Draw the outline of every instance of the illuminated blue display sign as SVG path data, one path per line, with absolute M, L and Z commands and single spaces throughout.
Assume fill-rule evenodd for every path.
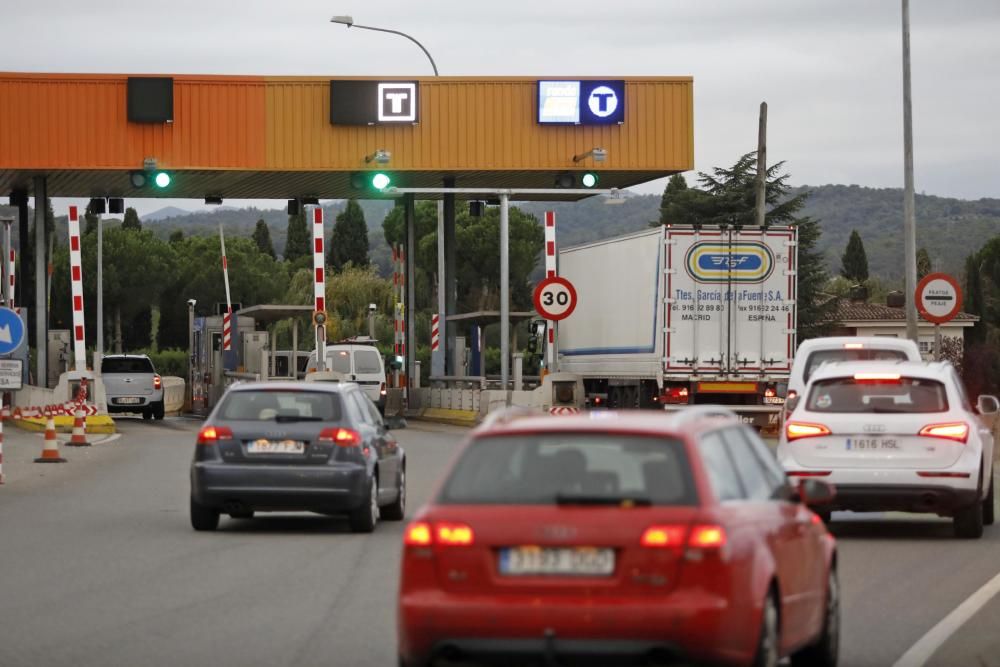
M 625 116 L 624 80 L 597 81 L 593 80 L 538 80 L 538 109 L 537 122 L 542 124 L 598 125 L 623 123 Z

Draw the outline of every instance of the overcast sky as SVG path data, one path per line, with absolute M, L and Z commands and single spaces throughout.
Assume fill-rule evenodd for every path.
M 352 14 L 356 22 L 412 33 L 431 52 L 442 75 L 619 76 L 642 75 L 690 75 L 694 77 L 696 170 L 732 164 L 738 155 L 756 148 L 758 103 L 769 104 L 769 161 L 785 160 L 794 184 L 840 183 L 880 187 L 902 187 L 902 121 L 901 4 L 899 0 L 505 0 L 497 3 L 478 0 L 240 0 L 173 0 L 129 3 L 118 0 L 12 0 L 4 13 L 0 69 L 8 71 L 340 75 L 402 76 L 431 74 L 429 63 L 415 45 L 400 37 L 329 24 L 332 14 Z M 915 180 L 917 192 L 970 199 L 1000 196 L 1000 0 L 911 0 Z M 661 192 L 662 181 L 637 188 L 641 192 Z M 163 206 L 163 200 L 140 206 L 143 213 Z

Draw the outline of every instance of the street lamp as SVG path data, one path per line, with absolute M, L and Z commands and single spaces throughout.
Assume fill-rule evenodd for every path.
M 400 31 L 356 24 L 351 16 L 340 15 L 331 18 L 329 22 L 344 25 L 348 28 L 352 27 L 369 30 L 394 34 L 401 36 L 415 43 L 424 53 L 428 58 L 432 67 L 435 76 L 438 76 L 438 71 L 435 62 L 425 47 L 417 40 L 411 36 Z

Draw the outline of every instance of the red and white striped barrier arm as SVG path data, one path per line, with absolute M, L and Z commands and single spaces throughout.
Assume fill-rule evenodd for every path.
M 314 307 L 317 312 L 325 312 L 325 262 L 324 239 L 324 219 L 322 207 L 316 206 L 313 211 L 313 257 L 314 279 Z
M 221 250 L 221 257 L 224 279 L 226 297 L 227 309 L 223 316 L 223 348 L 226 352 L 232 349 L 232 310 L 230 290 L 228 276 L 228 266 L 224 238 L 223 229 L 221 221 L 219 227 Z
M 553 211 L 546 211 L 544 216 L 545 220 L 545 262 L 546 278 L 555 277 L 557 273 L 555 230 L 555 215 Z M 551 373 L 555 368 L 555 330 L 556 322 L 548 321 L 547 325 L 546 358 L 547 368 Z
M 15 302 L 16 268 L 16 255 L 15 250 L 11 247 L 9 255 L 9 269 L 8 273 L 9 289 L 8 307 L 14 308 Z
M 69 231 L 71 278 L 71 289 L 73 317 L 74 358 L 76 371 L 86 371 L 85 326 L 82 278 L 81 244 L 78 214 L 78 206 L 69 206 Z
M 436 352 L 439 348 L 440 339 L 439 334 L 439 328 L 440 316 L 437 312 L 431 315 L 431 350 Z

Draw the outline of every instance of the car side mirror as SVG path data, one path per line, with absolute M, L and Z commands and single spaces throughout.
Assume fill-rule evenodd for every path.
M 812 478 L 805 478 L 800 481 L 798 487 L 798 494 L 802 503 L 809 507 L 821 506 L 830 504 L 834 500 L 836 493 L 834 487 L 830 484 L 824 481 Z
M 1000 412 L 1000 401 L 997 397 L 990 395 L 979 395 L 977 401 L 977 410 L 980 414 L 985 416 L 990 415 L 994 415 Z
M 788 414 L 795 410 L 801 399 L 801 397 L 797 395 L 791 397 L 786 399 L 785 404 L 785 409 Z
M 780 382 L 775 385 L 775 392 L 777 397 L 783 398 L 787 398 L 788 388 L 788 382 Z

